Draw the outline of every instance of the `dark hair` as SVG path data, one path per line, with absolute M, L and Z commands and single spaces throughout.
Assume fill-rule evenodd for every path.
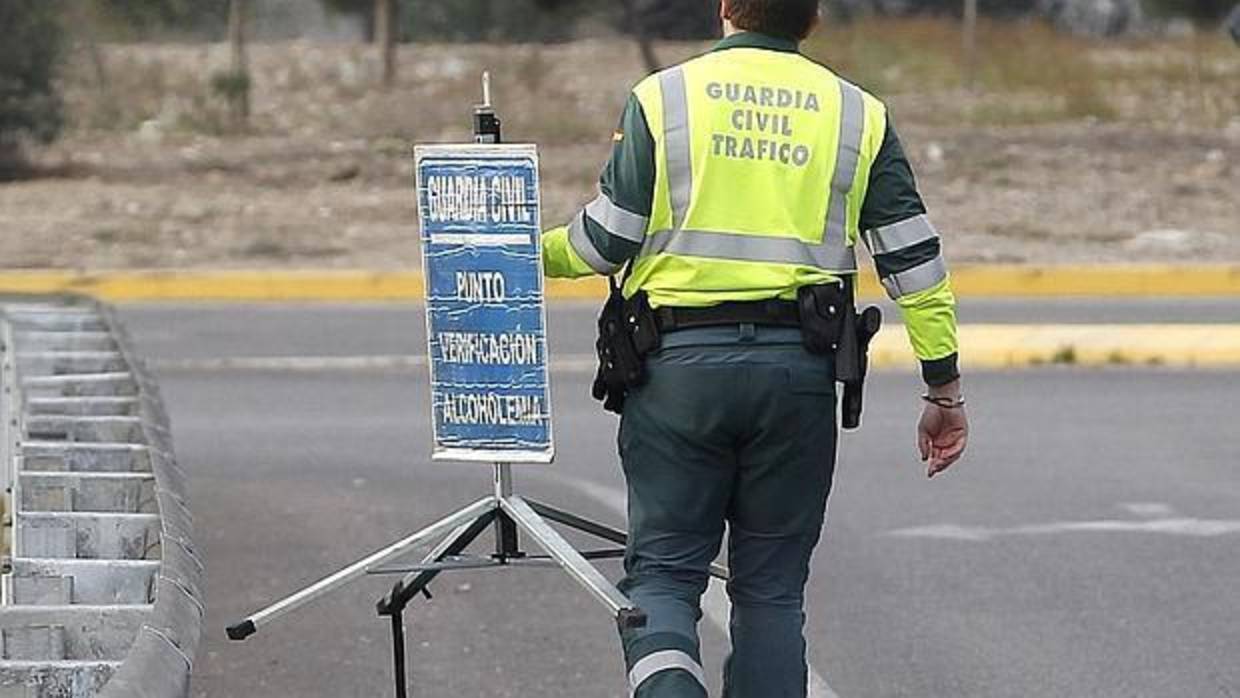
M 739 29 L 761 33 L 777 37 L 799 41 L 805 39 L 810 33 L 819 10 L 819 0 L 728 0 L 729 17 L 733 25 Z

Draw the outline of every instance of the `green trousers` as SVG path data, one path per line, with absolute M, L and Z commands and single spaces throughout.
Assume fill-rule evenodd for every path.
M 706 695 L 696 626 L 701 617 L 700 598 L 707 586 L 709 565 L 718 555 L 726 526 L 728 537 L 731 654 L 724 669 L 725 698 L 804 698 L 807 684 L 803 606 L 811 555 L 820 535 L 835 462 L 836 436 L 833 367 L 828 358 L 807 354 L 796 330 L 736 325 L 677 331 L 665 336 L 662 349 L 648 358 L 649 382 L 629 394 L 618 441 L 628 488 L 629 543 L 621 588 L 649 617 L 647 628 L 622 634 L 630 682 L 637 698 L 699 698 Z

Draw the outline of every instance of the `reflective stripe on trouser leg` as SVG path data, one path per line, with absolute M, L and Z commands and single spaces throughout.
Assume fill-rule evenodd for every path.
M 640 696 L 641 688 L 646 682 L 662 672 L 679 671 L 687 673 L 699 684 L 704 695 L 706 691 L 706 684 L 704 672 L 699 663 L 686 653 L 679 650 L 664 650 L 651 653 L 637 661 L 629 672 L 629 681 L 632 696 Z
M 692 152 L 687 91 L 683 70 L 678 67 L 662 72 L 659 77 L 663 105 L 664 133 L 671 207 L 673 212 L 673 228 L 678 229 L 684 225 L 691 201 L 693 184 L 692 165 Z
M 860 158 L 860 151 L 864 134 L 865 114 L 864 98 L 859 88 L 843 80 L 839 80 L 842 101 L 839 138 L 833 179 L 830 188 L 830 194 L 823 240 L 825 246 L 847 246 L 847 197 L 852 189 Z
M 947 278 L 947 268 L 942 255 L 911 269 L 882 278 L 881 281 L 891 298 L 896 299 L 933 288 Z

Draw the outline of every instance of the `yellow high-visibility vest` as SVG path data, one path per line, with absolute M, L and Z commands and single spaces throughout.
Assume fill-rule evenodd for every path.
M 856 272 L 855 245 L 872 164 L 882 145 L 888 119 L 882 102 L 799 54 L 750 48 L 713 52 L 647 78 L 635 88 L 656 146 L 656 175 L 653 208 L 641 251 L 625 289 L 627 296 L 644 289 L 655 306 L 701 307 L 728 300 L 793 299 L 798 287 L 831 281 Z

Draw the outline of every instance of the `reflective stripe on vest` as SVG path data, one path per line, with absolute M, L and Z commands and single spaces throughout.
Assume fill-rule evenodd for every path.
M 664 132 L 667 155 L 667 173 L 670 189 L 674 228 L 679 229 L 683 226 L 691 202 L 693 187 L 692 164 L 692 149 L 687 91 L 683 69 L 678 67 L 660 73 L 659 78 L 663 104 Z
M 864 99 L 859 88 L 839 79 L 842 102 L 839 139 L 835 167 L 835 173 L 832 181 L 823 241 L 823 246 L 847 247 L 847 195 L 851 191 L 858 167 L 864 130 Z
M 792 238 L 681 230 L 683 231 L 661 231 L 648 236 L 642 255 L 663 253 L 735 261 L 745 261 L 803 265 L 837 272 L 856 271 L 856 258 L 852 247 L 821 244 L 816 245 Z

